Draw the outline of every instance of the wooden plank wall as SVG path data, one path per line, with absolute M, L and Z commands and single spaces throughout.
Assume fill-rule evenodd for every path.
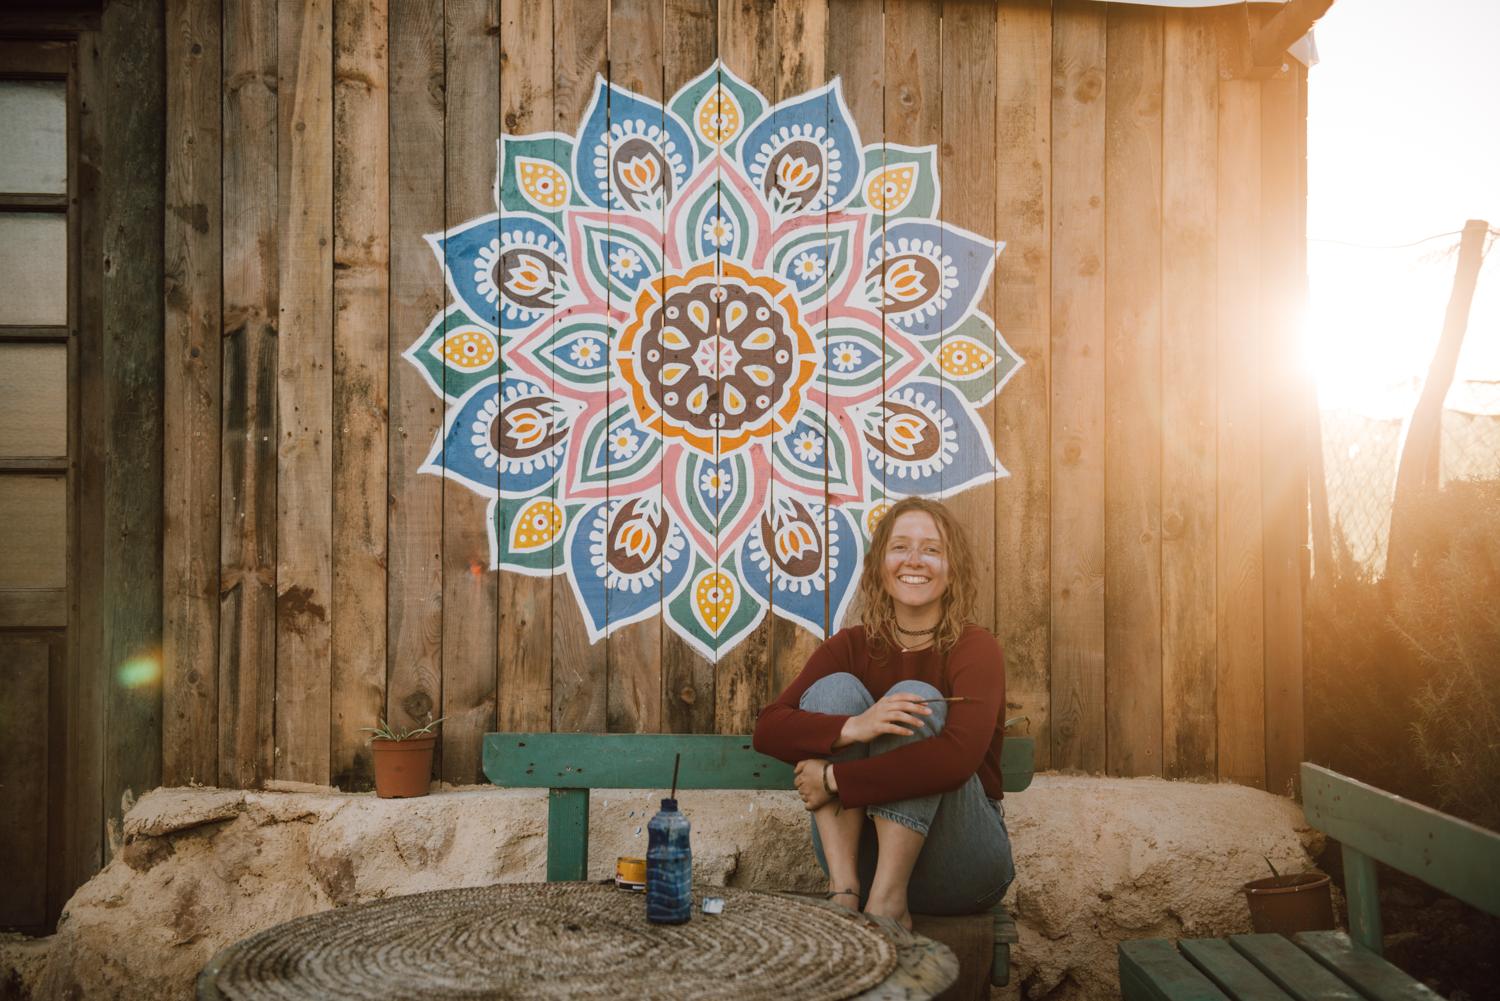
M 817 643 L 807 631 L 770 618 L 736 647 L 705 659 L 652 617 L 593 644 L 566 580 L 490 571 L 485 500 L 459 483 L 417 473 L 443 426 L 443 404 L 401 354 L 448 301 L 441 268 L 422 235 L 492 212 L 499 134 L 575 131 L 601 73 L 641 94 L 667 98 L 717 58 L 775 102 L 838 79 L 865 144 L 936 145 L 944 198 L 941 220 L 1006 244 L 982 303 L 1025 364 L 982 413 L 1010 476 L 954 498 L 984 568 L 980 617 L 1008 649 L 1009 715 L 1027 715 L 1044 766 L 1114 774 L 1220 778 L 1285 791 L 1301 754 L 1300 652 L 1304 475 L 1289 313 L 1301 292 L 1306 73 L 1298 65 L 1263 83 L 1236 74 L 1248 36 L 1245 11 L 1164 10 L 1070 0 L 945 0 L 924 4 L 853 0 L 414 0 L 410 2 L 225 0 L 169 7 L 168 292 L 163 776 L 250 787 L 276 777 L 368 788 L 368 753 L 359 729 L 384 713 L 399 725 L 447 716 L 438 776 L 453 783 L 479 780 L 479 735 L 494 729 L 742 731 Z

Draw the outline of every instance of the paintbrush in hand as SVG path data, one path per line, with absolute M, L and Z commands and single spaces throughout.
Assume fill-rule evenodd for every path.
M 919 704 L 926 704 L 938 702 L 949 703 L 978 702 L 981 700 L 967 697 L 945 697 L 941 698 L 935 698 L 919 700 Z

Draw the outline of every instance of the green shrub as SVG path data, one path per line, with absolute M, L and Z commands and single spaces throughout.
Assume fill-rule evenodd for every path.
M 1315 577 L 1307 605 L 1307 748 L 1311 758 L 1344 773 L 1491 828 L 1500 830 L 1500 481 L 1458 482 L 1417 501 L 1411 512 L 1415 555 L 1410 571 L 1379 580 L 1353 559 L 1341 537 L 1336 539 L 1335 566 Z
M 1500 829 L 1500 481 L 1461 481 L 1450 484 L 1422 514 L 1421 539 L 1427 544 L 1418 550 L 1416 564 L 1408 578 L 1392 580 L 1393 621 L 1425 679 L 1415 697 L 1411 728 L 1416 755 L 1433 787 L 1433 798 L 1439 807 L 1492 829 Z

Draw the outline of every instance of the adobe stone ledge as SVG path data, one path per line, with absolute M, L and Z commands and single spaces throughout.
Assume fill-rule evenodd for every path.
M 544 879 L 546 791 L 448 787 L 422 799 L 388 800 L 321 787 L 284 785 L 267 791 L 161 788 L 144 795 L 125 818 L 123 846 L 114 859 L 68 901 L 57 934 L 43 941 L 0 939 L 0 997 L 191 999 L 196 974 L 219 948 L 279 922 L 329 908 L 431 889 Z M 1242 786 L 1042 774 L 1027 791 L 1005 799 L 1019 875 L 1006 900 L 1018 920 L 1020 941 L 1012 951 L 1013 984 L 994 996 L 1055 1001 L 1118 997 L 1115 943 L 1128 938 L 1216 935 L 1250 930 L 1241 884 L 1266 873 L 1264 855 L 1283 871 L 1309 869 L 1321 835 L 1307 827 L 1299 806 L 1286 799 Z M 713 884 L 817 892 L 824 885 L 808 846 L 807 817 L 792 793 L 686 792 L 679 798 L 692 823 L 696 878 Z M 660 791 L 596 792 L 592 799 L 590 878 L 610 876 L 616 856 L 644 854 L 646 821 L 659 805 Z

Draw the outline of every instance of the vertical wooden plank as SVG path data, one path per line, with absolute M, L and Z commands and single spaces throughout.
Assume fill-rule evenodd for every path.
M 1265 372 L 1263 384 L 1262 435 L 1265 662 L 1266 789 L 1281 794 L 1294 795 L 1303 753 L 1303 603 L 1308 552 L 1306 415 L 1312 412 L 1310 389 L 1300 367 L 1299 317 L 1304 300 L 1306 238 L 1305 99 L 1306 68 L 1292 59 L 1288 68 L 1262 84 L 1262 215 L 1261 242 Z
M 278 9 L 278 79 L 279 125 L 278 160 L 278 235 L 282 245 L 279 282 L 278 441 L 276 662 L 276 778 L 325 784 L 330 774 L 330 613 L 332 589 L 332 304 L 333 72 L 331 0 L 281 0 Z
M 658 615 L 619 629 L 607 638 L 607 679 L 606 724 L 611 732 L 653 732 L 661 730 L 662 682 L 662 641 L 663 619 Z M 612 0 L 610 7 L 609 42 L 609 68 L 611 83 L 658 102 L 663 102 L 664 10 L 662 0 Z M 609 399 L 611 407 L 628 398 L 628 390 L 619 375 L 612 348 Z M 659 506 L 665 502 L 659 478 L 649 497 Z M 653 222 L 664 228 L 665 206 Z M 628 309 L 627 303 L 611 302 L 612 309 Z M 617 493 L 611 480 L 610 500 L 624 495 Z M 654 432 L 661 438 L 660 426 Z
M 409 727 L 422 725 L 440 716 L 444 606 L 442 545 L 444 480 L 418 472 L 441 431 L 444 405 L 416 368 L 400 355 L 445 306 L 447 295 L 440 263 L 422 236 L 444 218 L 445 122 L 444 18 L 442 0 L 404 0 L 390 8 L 389 191 L 390 200 L 389 409 L 387 635 L 388 668 L 385 712 L 393 725 Z
M 104 551 L 103 483 L 105 427 L 103 346 L 102 342 L 103 214 L 100 193 L 105 153 L 103 144 L 105 88 L 99 32 L 84 32 L 79 35 L 75 56 L 77 107 L 76 115 L 78 223 L 77 231 L 79 274 L 75 327 L 94 331 L 96 336 L 76 338 L 78 428 L 72 451 L 78 461 L 75 483 L 76 524 L 75 553 Z M 74 559 L 76 605 L 69 617 L 70 654 L 66 700 L 64 847 L 63 893 L 70 894 L 101 867 L 104 823 L 102 794 L 104 709 L 103 572 L 101 561 Z
M 44 812 L 48 832 L 43 873 L 46 901 L 44 930 L 55 929 L 63 907 L 75 889 L 66 882 L 69 868 L 67 818 L 69 806 L 67 795 L 70 778 L 66 771 L 69 736 L 67 730 L 68 674 L 72 652 L 69 633 L 58 629 L 47 636 L 48 663 L 46 729 L 44 737 L 48 794 Z
M 489 500 L 450 478 L 443 483 L 444 628 L 442 634 L 442 753 L 440 772 L 443 780 L 460 785 L 483 781 L 480 756 L 482 735 L 495 727 L 498 612 L 498 573 L 491 568 L 489 537 Z M 450 229 L 493 212 L 494 157 L 499 133 L 499 28 L 497 0 L 447 0 L 445 11 L 446 90 L 445 133 L 445 223 Z M 449 261 L 447 268 L 463 268 L 467 262 Z M 499 239 L 498 223 L 490 238 Z
M 1000 6 L 997 27 L 997 146 L 990 180 L 997 190 L 995 238 L 1007 244 L 997 263 L 997 292 L 991 312 L 1003 337 L 1026 363 L 993 404 L 996 448 L 1011 477 L 997 483 L 994 508 L 996 627 L 1006 653 L 1007 716 L 1026 715 L 1036 742 L 1038 768 L 1049 768 L 1051 756 L 1050 627 L 1051 606 L 1050 502 L 1052 453 L 1050 445 L 1051 357 L 1050 345 L 1052 120 L 1052 13 L 1042 0 Z
M 384 713 L 386 689 L 387 408 L 390 359 L 387 340 L 389 295 L 388 20 L 386 0 L 334 0 L 334 100 L 333 537 L 333 576 L 331 636 L 331 783 L 346 791 L 373 788 L 373 770 L 367 737 L 359 728 L 373 726 Z
M 939 133 L 937 163 L 942 186 L 940 221 L 973 233 L 999 246 L 996 228 L 996 133 L 991 129 L 975 129 L 975 122 L 997 122 L 998 29 L 995 5 L 956 0 L 941 3 L 941 41 L 938 47 Z M 996 489 L 1011 490 L 1027 481 L 1013 477 L 1009 480 L 984 482 L 951 496 L 946 503 L 967 532 L 978 582 L 976 622 L 993 633 L 996 629 L 996 538 L 990 535 L 996 525 Z M 981 294 L 978 307 L 993 320 L 995 316 L 994 276 Z M 980 422 L 994 437 L 997 409 L 993 400 L 979 409 Z M 944 326 L 957 326 L 958 318 L 943 311 Z M 1007 453 L 1004 464 L 1014 467 L 1014 460 Z M 1006 576 L 1013 582 L 1021 575 L 1014 571 Z M 940 369 L 940 381 L 948 383 L 948 375 Z M 953 488 L 945 481 L 944 494 Z
M 1104 469 L 1105 171 L 1106 40 L 1104 7 L 1086 0 L 1061 0 L 1053 7 L 1052 60 L 1052 361 L 1051 408 L 1051 766 L 1099 772 L 1105 769 L 1105 606 Z
M 553 578 L 507 572 L 501 575 L 498 623 L 497 723 L 502 731 L 543 731 L 550 728 L 552 684 Z M 511 136 L 552 131 L 555 118 L 553 8 L 549 2 L 501 5 L 500 81 L 502 131 Z M 509 338 L 502 335 L 501 367 L 509 367 Z M 555 504 L 558 492 L 555 481 L 548 496 Z M 509 524 L 499 524 L 498 532 L 509 533 Z
M 1174 11 L 1165 14 L 1163 105 L 1162 384 L 1162 614 L 1163 772 L 1169 778 L 1216 777 L 1215 669 L 1216 435 L 1215 301 L 1216 253 L 1218 52 L 1212 21 L 1198 12 Z
M 49 647 L 45 636 L 0 634 L 0 681 L 4 694 L 0 701 L 0 731 L 8 735 L 6 754 L 0 757 L 0 808 L 7 820 L 0 828 L 0 859 L 4 859 L 8 872 L 6 892 L 0 900 L 0 927 L 40 930 L 46 919 L 49 827 L 49 726 Z
M 221 234 L 220 150 L 221 10 L 216 0 L 200 3 L 172 0 L 167 4 L 166 63 L 168 74 L 166 180 L 164 435 L 165 439 L 163 570 L 163 781 L 168 785 L 217 784 L 219 525 Z
M 1105 584 L 1107 769 L 1118 776 L 1162 773 L 1160 517 L 1161 493 L 1161 214 L 1162 12 L 1112 7 L 1107 11 L 1105 369 Z
M 795 98 L 825 84 L 828 17 L 827 0 L 780 0 L 772 13 L 774 43 L 771 47 L 776 61 L 776 101 L 782 101 Z M 773 579 L 772 608 L 768 614 L 769 630 L 767 655 L 770 684 L 766 696 L 773 697 L 800 672 L 822 639 L 796 623 L 775 614 L 776 589 Z M 816 343 L 826 344 L 826 331 L 810 329 Z M 773 560 L 771 568 L 773 577 L 783 572 Z M 829 632 L 825 611 L 822 633 L 825 637 Z M 773 482 L 771 492 L 773 500 L 780 488 Z M 823 501 L 826 505 L 826 453 Z M 826 358 L 822 377 L 826 393 Z M 827 523 L 821 529 L 826 544 Z M 778 425 L 776 432 L 778 436 L 786 430 Z M 852 559 L 853 554 L 840 554 Z
M 823 85 L 828 77 L 828 0 L 780 0 L 775 7 L 775 61 L 777 65 L 777 100 L 786 101 Z M 795 678 L 823 639 L 786 618 L 772 617 L 768 656 L 771 667 L 771 697 Z M 829 636 L 828 616 L 833 609 L 824 609 L 822 636 Z M 826 333 L 811 331 L 814 340 L 826 346 Z M 825 360 L 822 377 L 825 393 L 828 374 Z M 778 572 L 776 563 L 771 563 L 772 573 Z M 828 503 L 826 488 L 821 501 Z M 823 540 L 829 531 L 824 524 Z M 778 485 L 771 484 L 772 496 Z M 772 604 L 776 598 L 772 587 Z M 822 459 L 826 469 L 827 455 Z
M 553 682 L 552 723 L 555 730 L 599 732 L 606 730 L 607 646 L 605 641 L 590 645 L 588 629 L 565 576 L 553 577 Z M 553 34 L 555 47 L 555 131 L 575 135 L 594 91 L 597 77 L 606 71 L 608 24 L 608 5 L 594 0 L 554 0 Z
M 1260 371 L 1262 325 L 1260 297 L 1261 139 L 1260 85 L 1252 81 L 1224 80 L 1219 85 L 1217 248 L 1217 540 L 1216 597 L 1217 661 L 1216 706 L 1219 779 L 1264 788 L 1264 651 L 1261 528 Z M 1222 65 L 1243 42 L 1243 11 L 1233 10 L 1216 19 Z
M 720 733 L 749 733 L 760 710 L 785 684 L 772 674 L 770 647 L 772 639 L 772 612 L 768 610 L 765 618 L 734 648 L 720 651 L 715 669 L 715 730 Z M 725 0 L 719 10 L 718 45 L 722 64 L 775 104 L 777 96 L 777 42 L 774 5 L 766 0 Z
M 277 415 L 276 410 L 279 304 L 278 178 L 277 15 L 275 0 L 230 0 L 224 5 L 222 118 L 223 276 L 222 379 L 219 653 L 219 781 L 229 787 L 254 788 L 273 776 L 276 622 Z
M 884 119 L 883 141 L 885 145 L 927 146 L 940 143 L 942 134 L 940 62 L 941 58 L 940 23 L 941 5 L 922 3 L 894 3 L 887 5 L 884 20 L 885 63 L 883 73 Z M 882 494 L 892 503 L 902 495 L 895 492 L 900 488 L 887 470 L 883 472 Z M 882 373 L 883 399 L 887 401 L 899 388 L 888 370 Z M 888 341 L 891 337 L 892 323 L 889 310 L 883 308 L 882 335 Z M 871 218 L 871 229 L 882 228 L 891 220 Z M 882 295 L 888 298 L 889 293 L 882 287 Z
M 712 732 L 714 720 L 714 663 L 696 651 L 667 626 L 668 596 L 664 594 L 662 600 L 661 653 L 661 729 L 668 732 Z M 667 0 L 665 7 L 665 33 L 663 64 L 664 92 L 668 100 L 705 69 L 717 55 L 718 0 Z
M 151 0 L 122 0 L 107 7 L 101 20 L 102 64 L 108 73 L 100 195 L 104 215 L 102 316 L 105 447 L 103 497 L 105 528 L 102 551 L 89 556 L 103 561 L 104 661 L 83 668 L 105 672 L 104 765 L 105 824 L 116 831 L 130 799 L 161 783 L 162 705 L 160 650 L 162 631 L 163 343 L 164 133 L 165 121 L 164 10 Z

